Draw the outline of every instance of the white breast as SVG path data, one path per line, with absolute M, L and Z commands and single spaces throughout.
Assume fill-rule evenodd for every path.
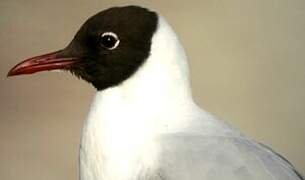
M 188 73 L 188 68 L 184 51 L 174 33 L 162 17 L 160 17 L 158 28 L 152 39 L 151 53 L 149 57 L 140 69 L 130 78 L 118 86 L 110 88 L 96 94 L 83 130 L 80 153 L 80 168 L 81 180 L 125 180 L 130 179 L 144 170 L 152 170 L 156 167 L 160 147 L 158 143 L 155 139 L 160 133 L 179 131 L 187 126 L 188 122 L 187 117 L 195 106 L 192 100 L 189 86 Z

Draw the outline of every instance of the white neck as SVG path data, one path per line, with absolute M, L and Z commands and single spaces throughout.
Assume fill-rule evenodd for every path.
M 153 168 L 158 156 L 158 145 L 153 139 L 161 133 L 174 132 L 186 126 L 185 116 L 194 105 L 192 99 L 189 82 L 188 67 L 185 54 L 183 49 L 174 33 L 163 18 L 159 16 L 159 25 L 157 31 L 154 35 L 152 40 L 151 53 L 149 57 L 132 77 L 131 77 L 118 86 L 107 89 L 96 94 L 88 117 L 84 127 L 80 155 L 81 167 L 81 180 L 103 179 L 108 180 L 124 180 L 130 178 L 142 169 L 144 164 L 149 168 Z

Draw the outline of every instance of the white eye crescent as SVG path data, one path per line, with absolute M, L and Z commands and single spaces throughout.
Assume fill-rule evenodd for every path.
M 113 50 L 113 49 L 117 48 L 120 42 L 120 41 L 118 37 L 115 33 L 111 32 L 103 32 L 105 33 L 101 34 L 99 42 L 101 46 L 109 50 Z

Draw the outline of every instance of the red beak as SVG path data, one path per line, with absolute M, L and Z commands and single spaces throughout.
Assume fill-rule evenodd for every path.
M 15 66 L 8 72 L 7 76 L 12 76 L 24 74 L 30 74 L 42 71 L 60 69 L 68 69 L 73 63 L 77 62 L 77 58 L 67 57 L 62 57 L 60 53 L 63 51 L 57 51 L 55 52 L 49 53 L 44 55 L 38 56 L 25 60 L 21 62 Z

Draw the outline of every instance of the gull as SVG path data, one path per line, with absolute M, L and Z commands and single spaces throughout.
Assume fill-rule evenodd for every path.
M 49 70 L 66 70 L 83 80 L 91 84 L 97 91 L 83 128 L 80 149 L 80 180 L 86 180 L 305 180 L 287 160 L 266 146 L 257 142 L 246 136 L 236 129 L 197 106 L 193 100 L 189 80 L 189 72 L 186 54 L 176 35 L 165 19 L 157 13 L 148 9 L 137 6 L 111 7 L 87 19 L 67 47 L 58 51 L 28 59 L 18 64 L 9 71 L 8 76 L 27 74 Z

